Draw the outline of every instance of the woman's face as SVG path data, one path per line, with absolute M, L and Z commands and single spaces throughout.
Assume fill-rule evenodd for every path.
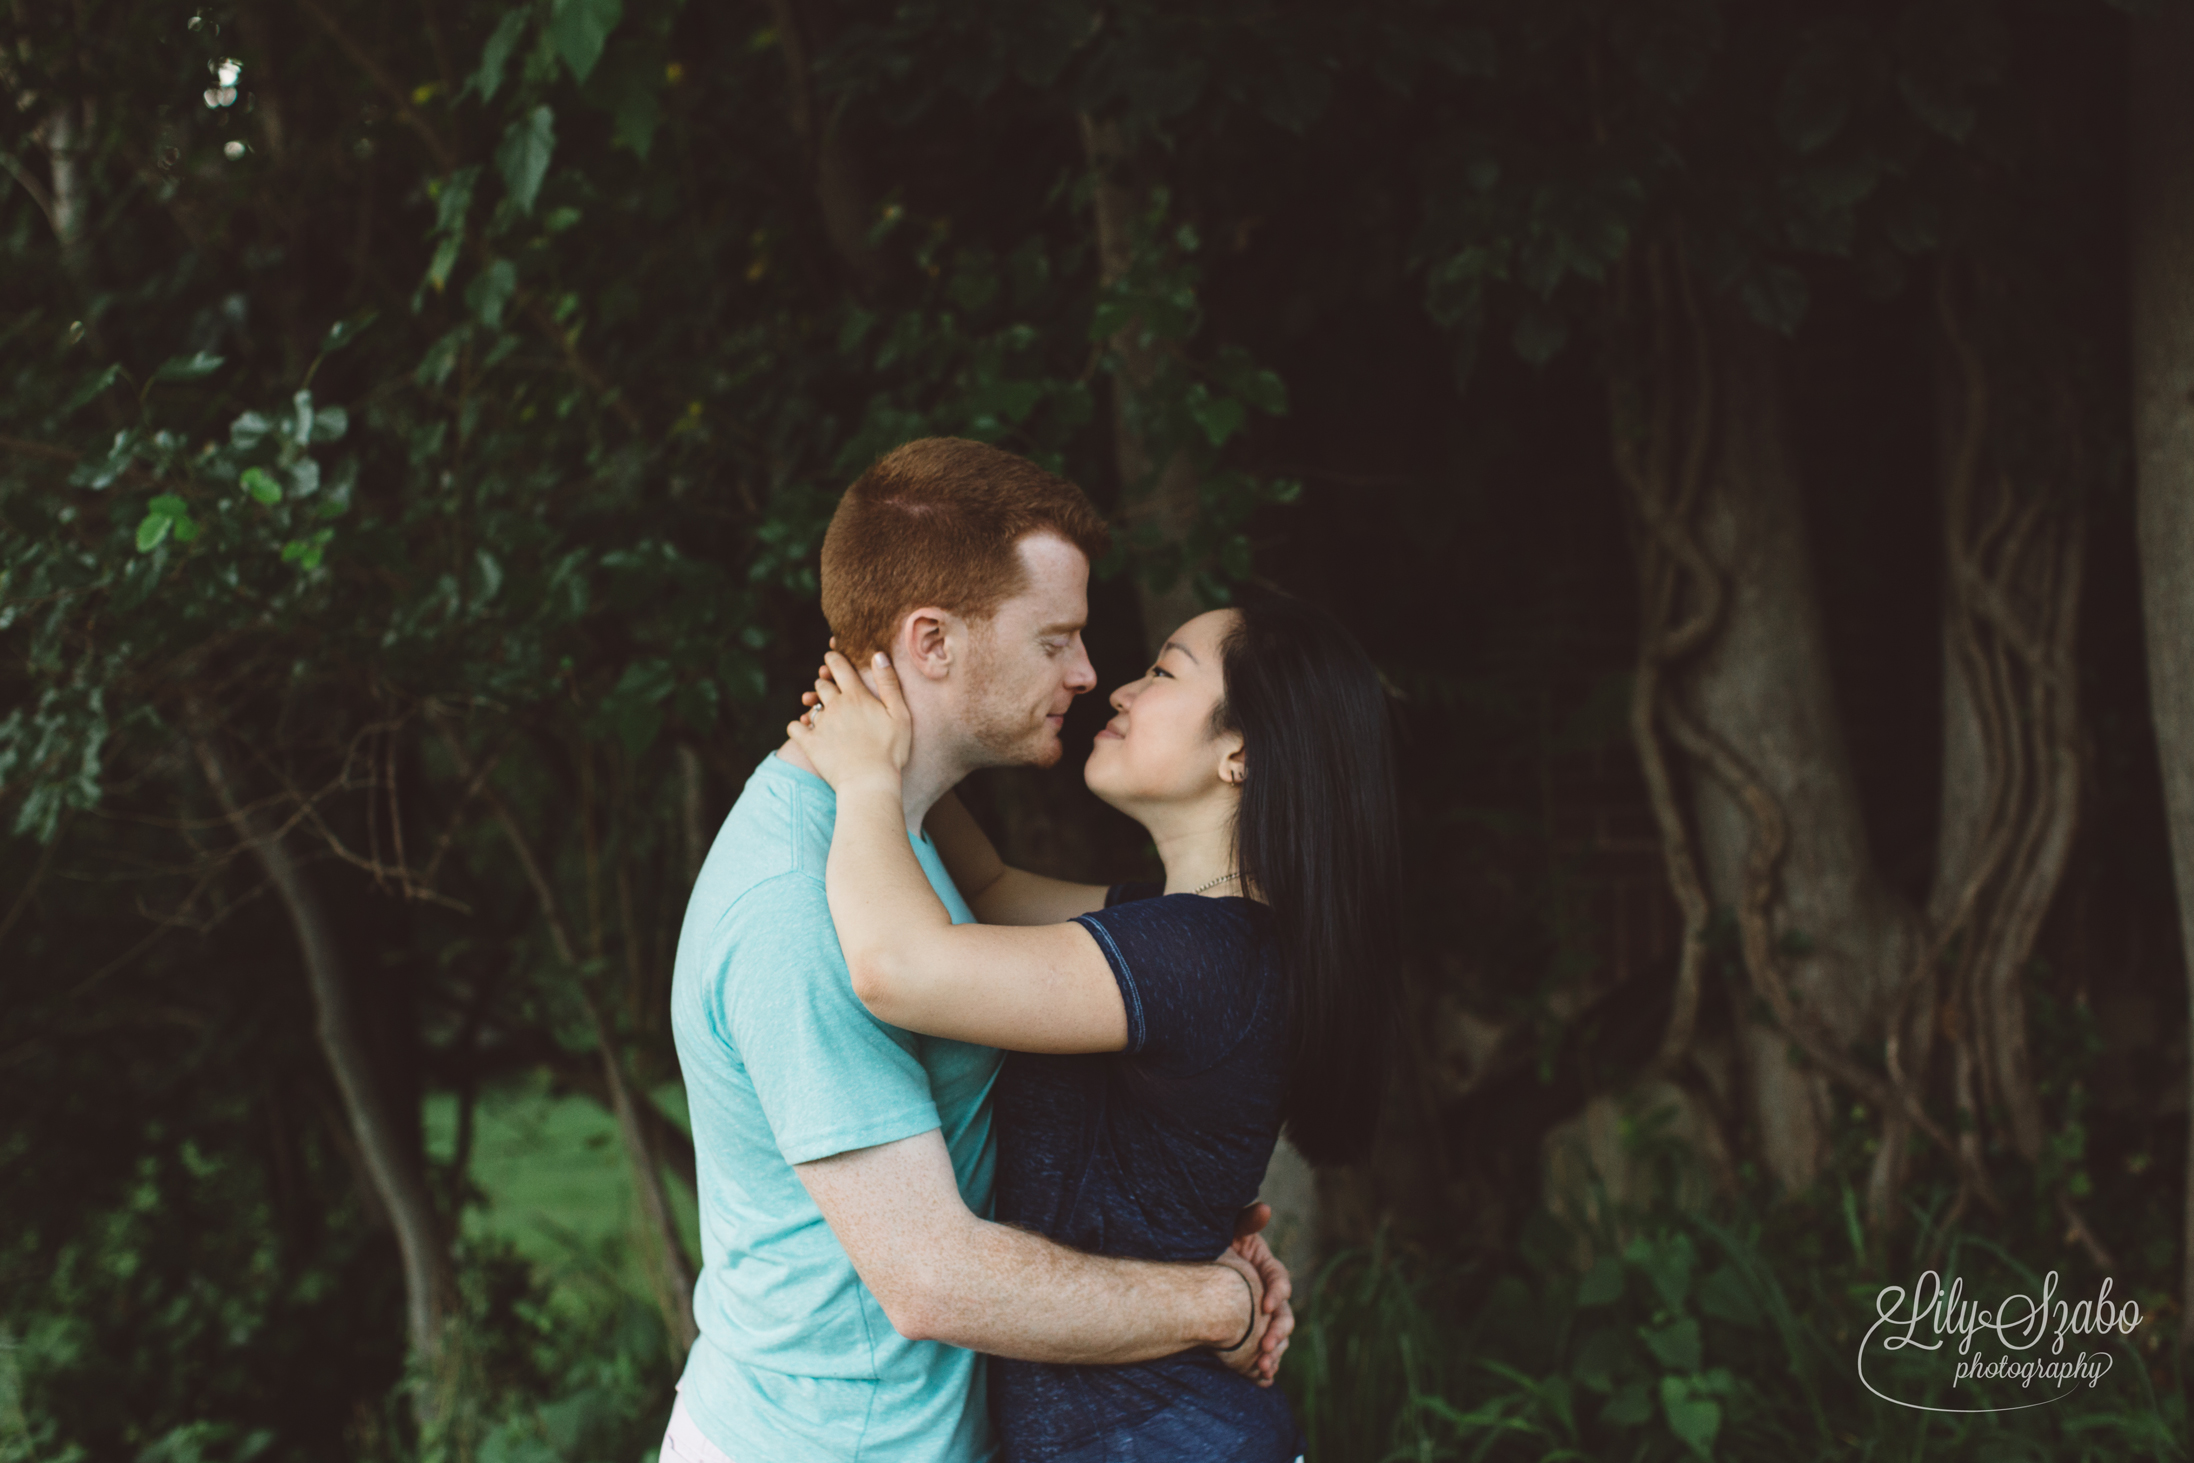
M 1238 612 L 1226 608 L 1201 614 L 1175 630 L 1144 677 L 1115 690 L 1108 699 L 1116 714 L 1096 738 L 1085 768 L 1085 781 L 1092 791 L 1115 807 L 1192 801 L 1241 776 L 1240 739 L 1236 734 L 1211 735 L 1212 715 L 1225 692 L 1220 647 Z

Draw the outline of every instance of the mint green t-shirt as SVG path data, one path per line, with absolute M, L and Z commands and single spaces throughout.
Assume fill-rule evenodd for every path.
M 771 754 L 755 770 L 713 844 L 688 905 L 677 952 L 671 1008 L 696 1148 L 703 1265 L 694 1296 L 699 1335 L 681 1382 L 681 1397 L 704 1434 L 737 1463 L 978 1463 L 992 1456 L 981 1356 L 963 1349 L 899 1336 L 793 1172 L 793 1165 L 941 1129 L 963 1198 L 976 1215 L 991 1216 L 994 1159 L 989 1098 L 1000 1060 L 997 1050 L 910 1033 L 875 1020 L 856 999 L 828 911 L 824 880 L 836 801 L 827 783 Z M 958 923 L 974 920 L 926 837 L 912 840 L 929 881 Z

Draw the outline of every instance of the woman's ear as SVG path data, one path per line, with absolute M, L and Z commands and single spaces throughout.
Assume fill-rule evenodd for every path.
M 891 649 L 894 668 L 904 681 L 914 675 L 933 681 L 943 680 L 950 672 L 960 636 L 954 634 L 959 622 L 950 612 L 931 606 L 913 610 L 901 622 L 899 632 Z
M 1221 739 L 1220 777 L 1222 782 L 1240 788 L 1246 776 L 1246 765 L 1241 737 L 1236 733 L 1230 733 Z

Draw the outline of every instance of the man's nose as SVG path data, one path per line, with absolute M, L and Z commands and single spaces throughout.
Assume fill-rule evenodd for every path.
M 1075 657 L 1066 682 L 1068 688 L 1077 695 L 1094 689 L 1097 683 L 1094 668 L 1079 637 L 1077 637 L 1074 645 Z

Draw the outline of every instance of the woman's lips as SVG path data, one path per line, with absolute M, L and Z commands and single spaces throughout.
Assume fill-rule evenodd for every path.
M 1113 739 L 1118 740 L 1123 738 L 1123 734 L 1109 725 L 1097 732 L 1095 740 Z

